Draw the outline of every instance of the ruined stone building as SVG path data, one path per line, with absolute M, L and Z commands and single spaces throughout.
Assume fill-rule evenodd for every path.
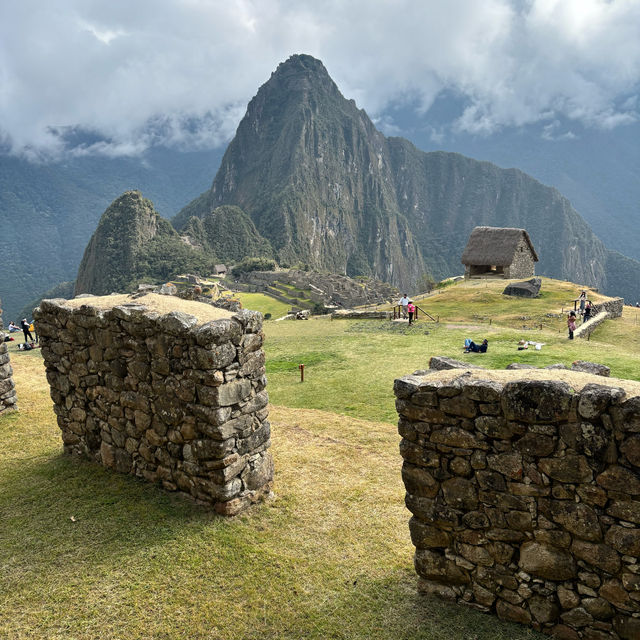
M 506 279 L 519 278 L 532 278 L 535 274 L 535 263 L 539 260 L 527 231 L 523 229 L 477 226 L 472 232 L 462 256 L 461 261 L 465 266 L 465 278 L 484 277 L 501 277 Z

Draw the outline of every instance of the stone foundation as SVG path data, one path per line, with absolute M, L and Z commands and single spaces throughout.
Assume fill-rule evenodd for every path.
M 0 415 L 6 412 L 17 410 L 17 400 L 15 388 L 13 380 L 13 371 L 10 363 L 10 359 L 7 345 L 4 341 L 5 332 L 3 330 L 2 311 L 0 308 Z
M 104 310 L 92 305 L 91 298 L 83 299 L 84 306 L 74 307 L 64 301 L 45 301 L 34 311 L 53 402 L 66 453 L 85 456 L 117 471 L 132 474 L 161 484 L 165 489 L 182 492 L 226 515 L 235 515 L 270 492 L 273 474 L 268 413 L 261 313 L 244 311 L 235 314 L 219 311 L 225 317 L 201 324 L 196 316 L 177 311 L 162 315 L 138 304 L 127 304 Z
M 533 371 L 524 376 L 522 371 L 439 371 L 423 376 L 408 376 L 395 381 L 407 508 L 413 513 L 409 526 L 421 590 L 527 625 L 560 638 L 595 640 L 640 638 L 640 397 L 631 382 L 629 393 L 605 379 L 582 373 Z

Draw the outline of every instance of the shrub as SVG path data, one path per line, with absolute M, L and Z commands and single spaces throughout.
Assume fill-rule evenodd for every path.
M 234 276 L 238 276 L 255 271 L 267 271 L 275 269 L 275 261 L 271 259 L 257 257 L 259 258 L 246 258 L 232 268 L 232 273 Z

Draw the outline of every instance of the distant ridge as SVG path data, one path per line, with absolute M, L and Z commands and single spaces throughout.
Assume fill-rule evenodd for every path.
M 540 257 L 537 269 L 540 274 L 592 285 L 608 292 L 640 300 L 640 263 L 608 250 L 558 190 L 547 187 L 517 169 L 504 169 L 450 152 L 423 153 L 403 138 L 385 138 L 353 101 L 344 98 L 320 61 L 308 55 L 294 55 L 280 65 L 251 101 L 210 188 L 174 217 L 174 225 L 190 234 L 196 227 L 191 218 L 205 219 L 217 206 L 236 205 L 253 223 L 258 233 L 267 240 L 275 258 L 283 264 L 308 263 L 311 267 L 352 275 L 370 275 L 408 289 L 425 273 L 441 278 L 461 272 L 460 257 L 472 229 L 477 225 L 526 228 Z M 220 227 L 218 247 L 226 245 L 224 228 Z

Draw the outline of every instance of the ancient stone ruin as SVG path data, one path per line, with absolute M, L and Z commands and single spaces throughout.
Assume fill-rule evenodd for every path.
M 625 382 L 568 371 L 468 371 L 450 370 L 403 377 L 395 381 L 407 506 L 413 515 L 409 523 L 420 589 L 566 639 L 640 639 L 640 395 L 639 385 Z
M 13 371 L 10 363 L 10 359 L 7 345 L 4 341 L 5 334 L 3 328 L 2 313 L 0 308 L 0 415 L 6 412 L 16 410 L 17 408 L 17 400 L 15 388 L 13 380 Z
M 234 515 L 269 494 L 273 476 L 264 361 L 262 317 L 258 312 L 244 311 L 234 314 L 204 304 L 149 294 L 132 304 L 112 303 L 109 297 L 62 301 L 44 301 L 35 313 L 51 393 L 66 452 L 87 457 L 117 471 L 132 474 L 160 484 L 166 489 L 181 492 L 212 506 L 221 514 Z M 185 308 L 189 311 L 154 312 L 155 305 Z

